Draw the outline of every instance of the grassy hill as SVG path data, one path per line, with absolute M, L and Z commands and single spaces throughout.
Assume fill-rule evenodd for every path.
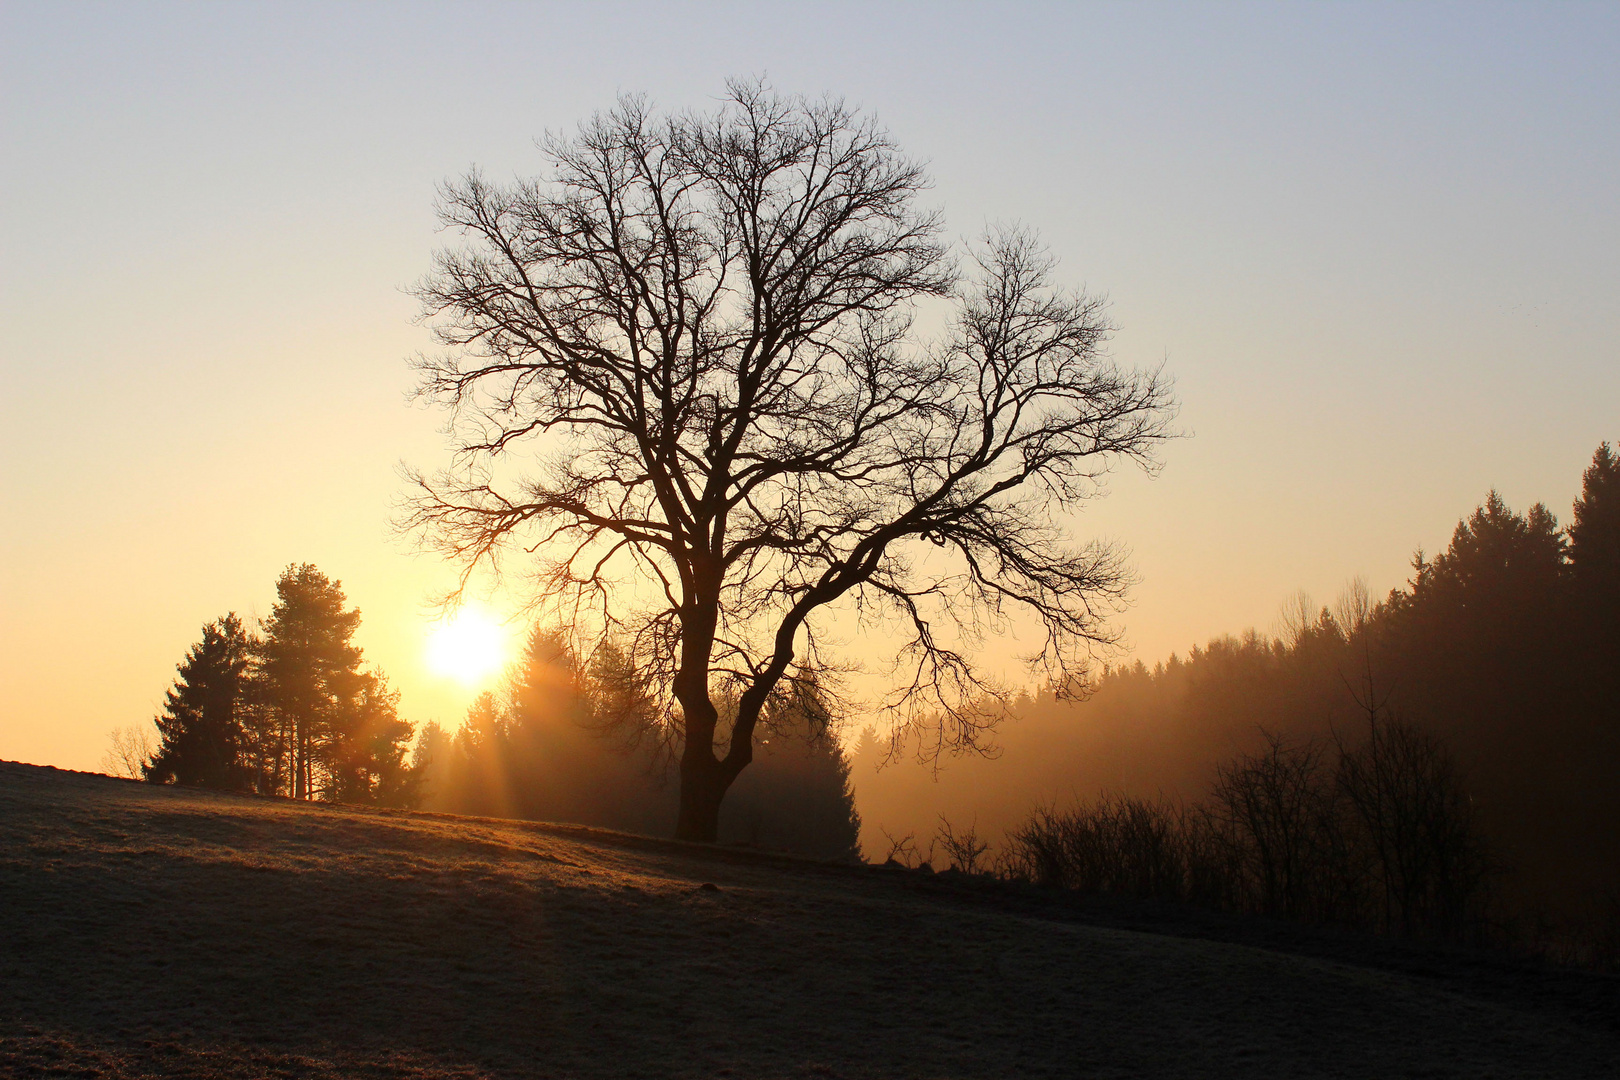
M 273 1077 L 684 1076 L 783 1077 L 1620 1076 L 1620 981 L 1467 954 L 1389 945 L 1251 920 L 1047 895 L 1020 887 L 701 848 L 579 828 L 312 805 L 167 788 L 23 765 L 0 763 L 0 1075 Z

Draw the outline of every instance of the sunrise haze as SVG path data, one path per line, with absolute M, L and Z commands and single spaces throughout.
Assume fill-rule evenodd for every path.
M 1519 511 L 1539 499 L 1565 520 L 1595 446 L 1620 436 L 1620 9 L 1610 5 L 817 5 L 4 5 L 1 19 L 0 366 L 0 759 L 98 769 L 111 728 L 150 720 L 198 628 L 226 612 L 267 616 L 282 568 L 307 561 L 339 581 L 364 620 L 355 640 L 401 692 L 404 718 L 454 726 L 492 677 L 464 652 L 508 648 L 488 626 L 436 637 L 430 601 L 456 574 L 392 529 L 405 466 L 444 464 L 443 413 L 410 402 L 412 355 L 434 348 L 410 292 L 436 250 L 435 185 L 475 164 L 497 179 L 540 172 L 535 136 L 568 130 L 623 92 L 644 92 L 665 109 L 711 108 L 728 75 L 765 75 L 779 92 L 836 95 L 875 113 L 906 153 L 926 161 L 953 239 L 1010 220 L 1038 229 L 1067 282 L 1110 296 L 1116 358 L 1172 377 L 1183 437 L 1165 446 L 1156 479 L 1125 468 L 1074 528 L 1127 546 L 1139 582 L 1122 623 L 1132 656 L 1151 662 L 1225 632 L 1272 625 L 1283 599 L 1302 588 L 1326 603 L 1356 574 L 1378 595 L 1405 581 L 1414 549 L 1437 550 L 1493 486 Z M 521 598 L 503 588 L 476 594 L 490 616 L 512 616 Z

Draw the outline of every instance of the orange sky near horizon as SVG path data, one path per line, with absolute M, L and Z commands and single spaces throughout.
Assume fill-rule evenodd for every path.
M 987 221 L 1019 220 L 1042 233 L 1068 282 L 1110 295 L 1121 362 L 1163 367 L 1176 383 L 1185 438 L 1167 445 L 1160 477 L 1122 471 L 1074 527 L 1129 547 L 1139 583 L 1123 622 L 1131 652 L 1150 663 L 1221 633 L 1268 627 L 1295 589 L 1328 603 L 1357 574 L 1379 595 L 1404 581 L 1413 550 L 1436 551 L 1493 486 L 1518 510 L 1542 499 L 1564 521 L 1598 441 L 1620 439 L 1620 50 L 1620 9 L 1600 6 L 1257 7 L 1213 5 L 741 8 L 401 5 L 395 8 L 305 6 L 86 8 L 11 3 L 0 14 L 0 178 L 0 371 L 0 758 L 96 770 L 112 728 L 149 720 L 203 623 L 233 610 L 251 620 L 268 614 L 280 570 L 307 561 L 339 581 L 364 618 L 356 640 L 402 694 L 402 716 L 454 726 L 484 685 L 433 659 L 434 599 L 455 572 L 392 531 L 401 467 L 443 464 L 442 414 L 410 402 L 410 356 L 434 347 L 407 292 L 441 242 L 432 213 L 435 184 L 477 162 L 496 178 L 539 171 L 533 137 L 572 126 L 624 90 L 645 90 L 667 108 L 708 107 L 728 75 L 766 72 L 781 91 L 841 94 L 875 111 L 905 151 L 929 162 L 951 237 L 975 235 Z M 474 597 L 497 617 L 520 610 L 522 599 L 506 586 Z M 571 48 L 537 63 L 532 44 L 559 39 Z M 882 639 L 852 645 L 880 659 Z

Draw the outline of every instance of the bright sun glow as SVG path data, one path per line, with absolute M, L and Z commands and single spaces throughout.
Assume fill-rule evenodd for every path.
M 508 635 L 497 621 L 481 611 L 465 607 L 449 619 L 438 623 L 430 634 L 427 649 L 428 668 L 436 674 L 455 679 L 468 686 L 483 682 L 503 668 L 508 660 Z

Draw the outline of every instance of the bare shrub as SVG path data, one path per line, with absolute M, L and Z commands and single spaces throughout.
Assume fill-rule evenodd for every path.
M 975 823 L 964 827 L 955 827 L 941 815 L 939 828 L 935 843 L 943 849 L 951 867 L 965 874 L 977 874 L 983 870 L 983 861 L 991 846 L 978 835 Z
M 1458 938 L 1484 933 L 1491 864 L 1454 764 L 1442 743 L 1414 727 L 1373 711 L 1366 743 L 1352 747 L 1341 741 L 1292 745 L 1264 731 L 1264 748 L 1221 765 L 1209 800 L 1191 807 L 1110 795 L 1067 811 L 1041 805 L 1008 838 L 997 867 L 1004 876 L 1058 888 L 1156 898 L 1319 922 L 1370 927 L 1406 935 Z M 1602 952 L 1595 935 L 1588 951 Z
M 1420 933 L 1448 937 L 1463 935 L 1482 923 L 1490 865 L 1470 800 L 1462 788 L 1453 759 L 1438 739 L 1405 721 L 1370 711 L 1368 739 L 1354 750 L 1340 749 L 1336 788 L 1353 812 L 1369 849 L 1381 926 L 1407 935 Z
M 1178 806 L 1132 799 L 1122 795 L 1105 795 L 1094 803 L 1063 812 L 1049 807 L 1037 808 L 1025 824 L 1011 833 L 1000 864 L 1003 874 L 1044 885 L 1088 892 L 1104 892 L 1178 900 L 1189 899 L 1191 882 L 1208 876 L 1193 868 L 1194 856 L 1208 852 L 1201 836 L 1195 840 L 1191 816 Z
M 156 752 L 151 724 L 135 724 L 113 729 L 109 734 L 110 746 L 100 762 L 105 773 L 114 776 L 135 779 L 144 779 L 146 765 L 151 761 Z
M 1599 970 L 1620 971 L 1620 890 L 1610 889 L 1602 899 L 1598 915 L 1588 923 L 1585 933 L 1581 959 L 1589 966 Z
M 890 846 L 883 865 L 897 865 L 915 869 L 924 861 L 916 846 L 914 833 L 909 832 L 897 838 L 881 827 L 880 829 Z
M 1290 747 L 1274 733 L 1264 732 L 1265 749 L 1253 754 L 1243 755 L 1219 768 L 1208 809 L 1217 838 L 1228 846 L 1228 864 L 1240 875 L 1233 891 L 1246 899 L 1245 906 L 1266 914 L 1354 922 L 1360 908 L 1356 845 L 1346 830 L 1331 771 L 1324 766 L 1325 748 L 1313 743 Z

